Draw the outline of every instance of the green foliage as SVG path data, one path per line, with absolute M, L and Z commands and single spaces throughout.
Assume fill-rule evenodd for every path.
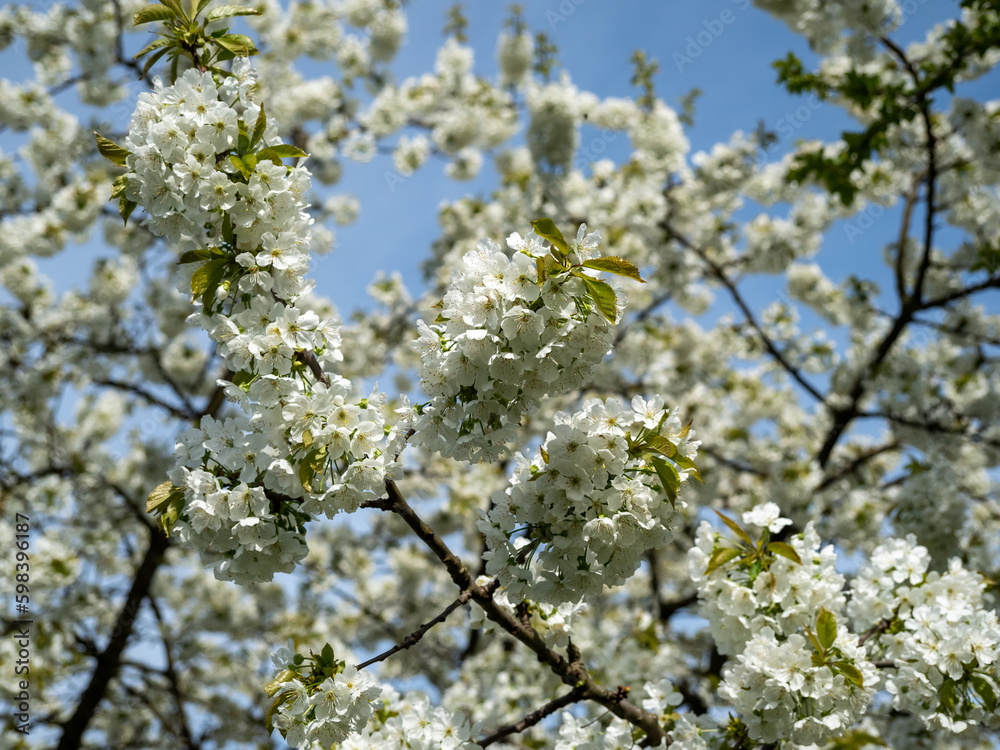
M 173 485 L 169 480 L 155 487 L 149 494 L 146 509 L 147 513 L 154 513 L 159 514 L 159 523 L 165 534 L 169 537 L 173 527 L 179 518 L 184 505 L 184 488 Z
M 630 83 L 642 89 L 643 93 L 637 98 L 636 102 L 642 108 L 648 110 L 652 109 L 656 100 L 655 84 L 652 77 L 659 71 L 659 62 L 655 59 L 648 59 L 644 51 L 638 49 L 633 52 L 631 58 L 633 73 Z
M 155 22 L 162 22 L 161 38 L 150 43 L 133 57 L 137 60 L 149 55 L 142 69 L 141 76 L 145 77 L 153 65 L 166 55 L 171 59 L 170 80 L 177 80 L 179 60 L 182 56 L 189 58 L 194 66 L 201 70 L 208 70 L 221 77 L 225 77 L 229 73 L 218 68 L 217 63 L 239 57 L 257 55 L 257 50 L 251 38 L 241 34 L 230 34 L 228 28 L 208 32 L 207 26 L 222 19 L 248 15 L 259 15 L 260 11 L 254 8 L 234 5 L 222 5 L 212 9 L 199 22 L 199 16 L 208 4 L 208 0 L 190 0 L 189 7 L 186 11 L 181 0 L 160 0 L 159 4 L 149 4 L 133 15 L 133 24 L 137 26 Z
M 534 44 L 534 54 L 533 71 L 540 76 L 546 81 L 550 79 L 552 72 L 558 63 L 556 56 L 558 52 L 558 48 L 545 32 L 539 32 L 535 35 Z
M 451 6 L 447 12 L 447 20 L 444 30 L 445 37 L 453 37 L 459 42 L 464 44 L 468 42 L 467 30 L 468 28 L 468 21 L 463 9 L 461 1 Z
M 95 132 L 98 151 L 106 158 L 118 166 L 125 166 L 127 157 L 131 154 L 131 152 L 107 138 Z
M 802 564 L 801 558 L 792 546 L 780 541 L 770 541 L 770 533 L 766 528 L 756 542 L 743 527 L 717 510 L 713 509 L 720 519 L 736 536 L 737 540 L 721 540 L 735 546 L 716 546 L 709 558 L 706 574 L 710 574 L 730 562 L 738 560 L 738 566 L 748 572 L 751 582 L 762 572 L 768 569 L 778 555 L 798 564 Z M 675 463 L 682 465 L 676 457 Z

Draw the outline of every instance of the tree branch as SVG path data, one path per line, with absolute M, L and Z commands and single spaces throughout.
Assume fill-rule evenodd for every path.
M 121 657 L 131 633 L 142 602 L 148 595 L 154 574 L 163 561 L 165 552 L 171 542 L 159 529 L 151 530 L 148 548 L 135 574 L 125 602 L 119 614 L 108 644 L 97 658 L 97 663 L 87 686 L 83 691 L 73 715 L 63 723 L 63 733 L 55 750 L 76 750 L 80 747 L 83 734 L 104 696 L 109 683 L 117 674 Z
M 444 622 L 454 610 L 464 605 L 470 600 L 472 593 L 469 589 L 464 589 L 455 600 L 451 603 L 438 615 L 418 628 L 407 636 L 398 644 L 378 655 L 355 666 L 360 670 L 379 662 L 383 661 L 399 651 L 408 649 L 420 641 L 429 630 L 437 624 Z
M 491 589 L 476 584 L 467 568 L 440 537 L 413 511 L 392 480 L 386 483 L 388 499 L 368 502 L 367 507 L 375 507 L 397 514 L 442 562 L 452 579 L 462 591 L 469 590 L 474 601 L 481 606 L 490 619 L 535 653 L 539 661 L 546 665 L 569 686 L 582 690 L 582 699 L 593 700 L 608 709 L 611 713 L 643 730 L 647 735 L 644 745 L 653 747 L 668 738 L 655 715 L 636 706 L 625 699 L 621 691 L 606 690 L 596 683 L 578 657 L 568 660 L 547 646 L 540 634 L 529 625 L 525 624 L 494 601 Z
M 537 724 L 545 718 L 564 707 L 582 700 L 584 696 L 584 691 L 582 687 L 577 687 L 568 693 L 547 703 L 518 721 L 500 728 L 493 733 L 478 741 L 478 745 L 484 748 L 506 737 L 523 731 Z

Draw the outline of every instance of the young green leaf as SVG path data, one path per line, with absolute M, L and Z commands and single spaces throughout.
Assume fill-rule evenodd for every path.
M 733 559 L 741 555 L 741 551 L 735 548 L 729 547 L 720 547 L 713 551 L 709 559 L 705 574 L 709 575 L 722 566 Z
M 859 688 L 863 688 L 863 675 L 854 664 L 844 661 L 837 661 L 829 665 L 832 669 L 842 674 L 847 681 Z
M 127 157 L 132 153 L 129 150 L 115 143 L 109 139 L 95 132 L 96 141 L 98 150 L 106 159 L 119 166 L 125 166 Z
M 995 690 L 989 679 L 979 674 L 973 673 L 970 677 L 970 681 L 975 691 L 979 696 L 987 710 L 995 713 L 998 703 Z
M 133 25 L 136 26 L 152 22 L 176 19 L 178 15 L 175 10 L 160 4 L 152 4 L 144 7 L 133 15 Z
M 251 38 L 247 36 L 238 34 L 227 34 L 212 39 L 213 43 L 220 47 L 234 57 L 247 57 L 259 54 Z
M 208 260 L 225 256 L 224 251 L 214 247 L 194 250 L 184 252 L 178 259 L 178 264 L 185 264 L 204 260 Z
M 250 180 L 251 172 L 241 158 L 235 154 L 231 154 L 229 157 L 230 162 L 234 165 L 243 177 L 248 180 Z
M 218 258 L 209 261 L 194 272 L 191 282 L 192 295 L 194 299 L 201 297 L 203 304 L 208 305 L 214 298 L 215 292 L 225 276 L 228 260 L 224 258 Z
M 265 724 L 268 734 L 273 733 L 273 718 L 283 704 L 291 701 L 294 697 L 294 693 L 290 691 L 279 693 L 266 713 Z
M 253 132 L 249 146 L 250 149 L 254 148 L 263 135 L 266 128 L 266 119 L 265 108 L 263 104 L 261 104 L 259 113 L 256 119 Z
M 600 312 L 610 323 L 615 324 L 617 320 L 617 298 L 613 289 L 606 283 L 583 274 L 574 273 L 573 275 L 583 280 L 588 292 L 588 296 L 592 299 Z
M 181 488 L 177 488 L 171 494 L 165 504 L 161 506 L 159 519 L 161 527 L 167 537 L 170 537 L 172 529 L 176 523 L 184 506 L 185 500 L 184 492 Z
M 335 662 L 335 658 L 333 648 L 328 642 L 324 646 L 321 652 L 321 661 L 326 666 L 333 666 Z
M 657 456 L 651 456 L 651 462 L 665 492 L 672 505 L 676 504 L 680 482 L 679 476 L 674 466 L 667 461 Z
M 699 471 L 697 467 L 693 461 L 680 454 L 677 454 L 671 458 L 675 464 L 681 468 L 686 470 L 696 479 L 700 482 L 704 483 Z
M 144 78 L 155 63 L 166 54 L 173 53 L 176 58 L 177 52 L 177 48 L 171 47 L 165 47 L 158 50 L 149 57 L 144 64 L 140 77 Z
M 119 197 L 119 213 L 123 221 L 123 223 L 127 225 L 127 221 L 131 214 L 137 206 L 137 203 L 130 200 L 123 194 Z
M 541 237 L 549 241 L 553 247 L 554 254 L 561 258 L 569 254 L 570 248 L 561 232 L 555 224 L 550 218 L 540 218 L 530 222 L 536 234 Z
M 149 494 L 147 499 L 146 512 L 151 513 L 158 512 L 161 506 L 168 501 L 175 488 L 171 481 L 165 481 L 152 490 Z
M 175 44 L 176 40 L 172 38 L 162 38 L 153 41 L 133 56 L 133 59 L 138 59 L 150 52 L 164 47 L 168 47 Z
M 300 149 L 290 144 L 282 144 L 265 148 L 256 154 L 258 161 L 268 159 L 280 165 L 283 158 L 303 158 L 308 157 L 308 154 Z
M 236 16 L 253 15 L 261 15 L 261 11 L 255 8 L 235 5 L 222 5 L 214 8 L 205 16 L 205 22 L 207 23 L 222 19 Z
M 112 184 L 111 199 L 119 198 L 127 188 L 128 184 L 128 177 L 125 173 L 117 177 Z
M 754 542 L 747 532 L 734 521 L 730 519 L 717 510 L 713 509 L 726 526 L 742 540 L 751 547 L 754 546 Z
M 600 258 L 587 260 L 582 265 L 587 268 L 610 273 L 626 277 L 643 283 L 647 283 L 641 277 L 639 270 L 634 264 L 622 258 L 615 256 L 609 256 Z
M 816 627 L 817 637 L 821 646 L 825 650 L 829 649 L 833 644 L 836 638 L 837 632 L 837 626 L 835 617 L 833 613 L 822 607 L 817 618 Z
M 768 543 L 767 548 L 772 554 L 779 555 L 801 565 L 802 563 L 801 559 L 793 547 L 783 542 L 776 541 Z
M 664 437 L 658 435 L 649 439 L 644 445 L 650 450 L 658 452 L 667 458 L 672 458 L 677 454 L 676 446 Z

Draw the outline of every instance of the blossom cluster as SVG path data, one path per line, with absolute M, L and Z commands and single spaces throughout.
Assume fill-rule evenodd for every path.
M 149 213 L 148 229 L 187 249 L 179 260 L 196 268 L 184 280 L 202 309 L 189 320 L 207 330 L 234 376 L 220 383 L 229 399 L 241 405 L 243 415 L 218 420 L 208 415 L 177 439 L 177 465 L 169 474 L 174 486 L 182 488 L 187 502 L 177 510 L 178 537 L 200 550 L 220 578 L 242 582 L 268 580 L 278 571 L 288 572 L 305 556 L 304 525 L 311 517 L 354 511 L 364 499 L 384 496 L 386 481 L 397 475 L 396 459 L 404 441 L 400 427 L 386 424 L 384 393 L 358 398 L 350 381 L 323 371 L 342 359 L 337 318 L 323 319 L 297 302 L 312 286 L 302 275 L 308 270 L 312 220 L 306 211 L 310 177 L 305 168 L 285 166 L 283 159 L 305 155 L 279 141 L 276 124 L 254 100 L 255 76 L 246 58 L 236 59 L 232 74 L 217 84 L 211 74 L 189 70 L 170 87 L 159 86 L 141 96 L 129 130 L 122 200 L 138 203 Z
M 790 523 L 771 502 L 744 513 L 743 523 L 762 528 L 762 537 L 756 542 L 738 523 L 727 521 L 741 542 L 727 541 L 705 521 L 699 528 L 695 545 L 689 552 L 689 571 L 698 588 L 702 616 L 707 618 L 720 652 L 736 656 L 726 667 L 719 693 L 739 711 L 752 739 L 766 743 L 786 738 L 803 745 L 820 744 L 842 734 L 863 716 L 880 680 L 856 636 L 836 620 L 844 607 L 843 578 L 833 569 L 837 558 L 831 545 L 820 550 L 820 540 L 811 523 L 787 543 L 767 540 Z
M 335 661 L 332 648 L 326 646 L 321 654 L 307 659 L 295 653 L 294 643 L 290 642 L 288 647 L 279 649 L 272 657 L 278 674 L 267 690 L 275 698 L 268 716 L 270 724 L 279 730 L 289 745 L 300 750 L 311 748 L 315 742 L 325 749 L 343 741 L 362 730 L 382 704 L 380 697 L 383 691 L 371 675 L 345 663 Z
M 982 576 L 963 567 L 959 559 L 952 559 L 946 572 L 929 571 L 930 556 L 928 550 L 918 544 L 912 534 L 903 539 L 889 539 L 874 550 L 870 562 L 851 583 L 852 598 L 848 609 L 857 630 L 873 632 L 867 646 L 872 654 L 892 661 L 896 669 L 887 675 L 886 687 L 893 697 L 893 708 L 918 715 L 929 728 L 939 728 L 959 733 L 976 724 L 994 729 L 1000 726 L 997 696 L 1000 692 L 1000 626 L 995 609 L 984 602 L 985 584 Z
M 494 241 L 482 239 L 477 249 L 466 254 L 461 272 L 455 274 L 443 299 L 439 319 L 430 325 L 420 322 L 421 385 L 431 399 L 415 422 L 414 442 L 459 460 L 478 461 L 495 459 L 505 451 L 505 444 L 516 437 L 521 417 L 534 411 L 544 397 L 581 386 L 612 345 L 613 326 L 590 296 L 584 267 L 573 273 L 558 273 L 559 267 L 540 277 L 538 269 L 553 259 L 538 236 L 530 232 L 525 239 L 515 232 L 506 241 L 513 254 L 510 258 Z M 586 234 L 583 224 L 568 255 L 563 260 L 567 269 L 589 260 L 600 240 L 599 233 Z
M 511 600 L 526 598 L 554 604 L 577 601 L 604 588 L 621 585 L 637 570 L 647 550 L 667 545 L 680 521 L 676 489 L 696 470 L 693 461 L 700 443 L 681 422 L 677 409 L 666 409 L 661 398 L 633 398 L 630 409 L 617 400 L 588 400 L 580 412 L 555 414 L 554 425 L 532 462 L 519 453 L 509 488 L 494 494 L 490 511 L 479 522 L 487 547 L 486 574 L 497 577 Z
M 478 727 L 470 724 L 469 720 L 459 712 L 449 710 L 441 706 L 434 706 L 424 694 L 398 696 L 387 687 L 383 697 L 387 709 L 383 724 L 373 723 L 345 740 L 340 746 L 340 750 L 409 750 L 413 748 L 431 748 L 445 750 L 479 750 L 479 746 L 471 737 Z

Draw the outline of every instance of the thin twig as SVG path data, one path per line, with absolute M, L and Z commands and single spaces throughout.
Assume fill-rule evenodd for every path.
M 453 611 L 467 603 L 471 597 L 471 591 L 466 589 L 438 615 L 424 624 L 408 635 L 398 644 L 378 655 L 355 666 L 359 671 L 377 663 L 383 661 L 399 651 L 408 649 L 420 641 L 425 634 L 437 624 L 444 622 Z
M 527 715 L 517 722 L 502 727 L 486 737 L 478 741 L 478 745 L 484 748 L 510 735 L 519 733 L 537 724 L 548 716 L 565 707 L 583 699 L 584 691 L 582 687 L 578 687 L 566 694 L 549 702 Z

